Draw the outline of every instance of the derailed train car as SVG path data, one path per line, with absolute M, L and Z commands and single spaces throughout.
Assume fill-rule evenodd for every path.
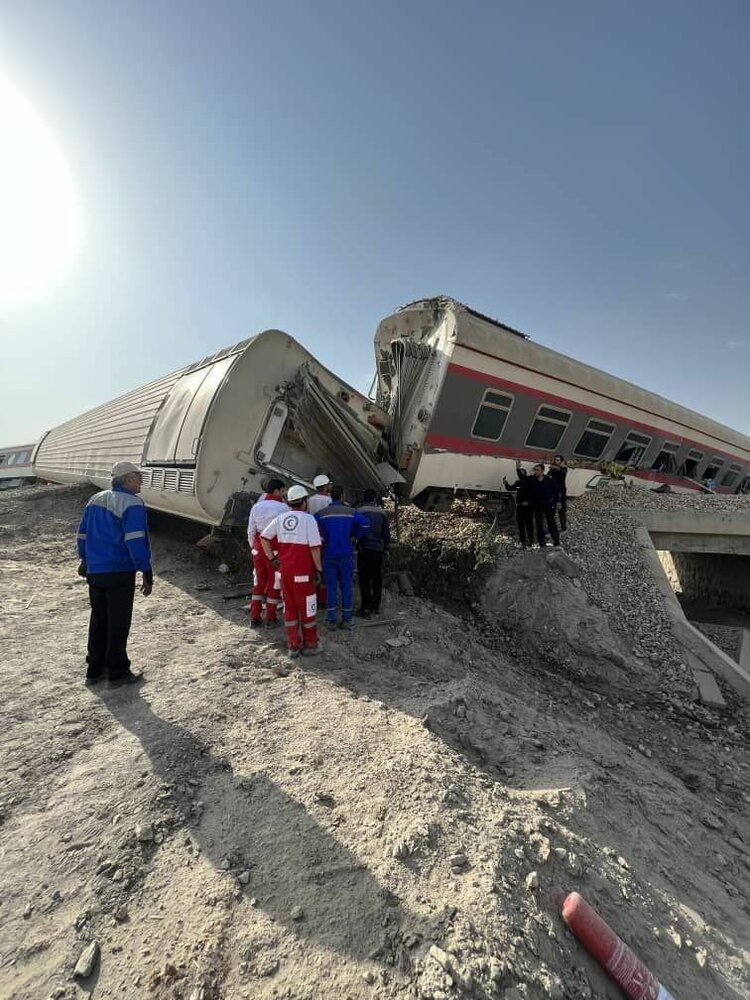
M 662 397 L 532 342 L 528 337 L 449 298 L 440 297 L 410 303 L 380 323 L 375 334 L 377 403 L 391 415 L 390 442 L 395 464 L 406 480 L 400 491 L 425 509 L 446 510 L 458 492 L 481 494 L 510 506 L 510 498 L 501 491 L 502 476 L 514 477 L 516 460 L 527 465 L 550 461 L 554 453 L 565 453 L 571 466 L 567 481 L 569 494 L 575 497 L 613 473 L 633 485 L 679 491 L 703 490 L 702 480 L 714 480 L 717 493 L 750 490 L 750 438 Z
M 32 480 L 34 476 L 32 461 L 32 455 L 35 447 L 34 443 L 22 445 L 17 445 L 0 448 L 0 489 L 13 487 L 25 480 Z
M 323 470 L 355 489 L 379 489 L 399 476 L 388 466 L 387 415 L 375 404 L 318 363 L 295 339 L 279 330 L 266 331 L 108 402 L 45 433 L 36 448 L 33 460 L 35 476 L 58 483 L 88 483 L 107 489 L 113 463 L 128 460 L 142 467 L 144 475 L 142 495 L 147 506 L 210 525 L 228 527 L 245 526 L 250 505 L 262 490 L 264 480 L 273 472 L 309 484 L 315 474 Z

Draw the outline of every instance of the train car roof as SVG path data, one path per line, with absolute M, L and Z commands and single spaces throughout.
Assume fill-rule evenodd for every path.
M 413 301 L 398 308 L 397 313 L 413 308 L 449 308 L 460 309 L 507 332 L 526 340 L 531 339 L 528 334 L 511 327 L 492 317 L 488 316 L 449 296 L 435 296 Z

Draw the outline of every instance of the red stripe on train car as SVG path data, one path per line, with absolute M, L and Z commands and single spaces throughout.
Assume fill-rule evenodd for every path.
M 533 398 L 543 402 L 580 412 L 618 424 L 624 424 L 630 429 L 647 433 L 653 437 L 665 437 L 669 440 L 679 441 L 691 447 L 702 451 L 704 455 L 722 456 L 745 467 L 750 460 L 691 440 L 678 434 L 670 436 L 668 432 L 611 412 L 603 410 L 544 391 L 540 390 L 451 362 L 448 366 L 448 370 L 462 377 Z M 580 387 L 582 391 L 593 392 Z M 669 421 L 665 416 L 664 420 Z
M 591 392 L 603 398 L 615 403 L 623 403 L 618 397 L 611 396 L 601 391 L 588 389 L 580 384 L 552 375 L 542 370 L 497 356 L 460 342 L 458 340 L 456 346 L 466 350 L 512 366 L 531 373 L 535 375 L 551 378 L 560 383 L 586 392 Z M 680 423 L 679 421 L 671 421 L 697 433 L 707 433 L 696 428 L 689 424 Z M 637 404 L 622 404 L 627 405 L 632 409 L 638 410 L 645 413 L 650 412 Z M 467 373 L 471 373 L 475 377 L 486 374 L 474 370 L 469 368 L 463 368 Z M 720 451 L 713 453 L 729 456 L 729 453 Z M 460 369 L 464 367 L 455 363 L 455 367 Z M 632 425 L 635 429 L 638 425 L 634 422 Z M 647 428 L 647 425 L 641 424 L 642 427 Z M 688 444 L 689 442 L 687 438 L 683 438 Z M 670 403 L 669 399 L 664 401 Z M 526 384 L 522 384 L 525 389 Z M 591 413 L 596 413 L 592 409 Z M 668 420 L 671 418 L 662 418 Z

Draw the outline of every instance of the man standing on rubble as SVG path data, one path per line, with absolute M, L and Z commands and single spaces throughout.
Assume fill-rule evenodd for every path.
M 545 520 L 555 548 L 560 546 L 560 538 L 555 517 L 555 510 L 559 496 L 557 488 L 553 480 L 545 474 L 544 465 L 540 463 L 534 466 L 531 487 L 532 502 L 536 526 L 538 545 L 543 549 L 546 545 L 546 540 L 544 528 Z
M 297 658 L 302 653 L 310 656 L 321 652 L 317 631 L 316 617 L 317 611 L 316 584 L 321 571 L 320 536 L 316 519 L 306 511 L 308 492 L 302 485 L 293 485 L 287 495 L 288 511 L 277 516 L 260 534 L 260 542 L 266 556 L 274 569 L 280 569 L 282 591 L 284 602 L 284 620 L 290 658 Z
M 524 549 L 531 547 L 533 543 L 533 523 L 534 519 L 533 506 L 533 483 L 526 470 L 521 467 L 520 462 L 516 462 L 517 480 L 513 485 L 509 484 L 507 478 L 503 476 L 503 482 L 505 489 L 516 494 L 516 518 L 521 544 Z
M 343 502 L 343 488 L 334 484 L 330 489 L 331 503 L 316 515 L 323 544 L 323 568 L 327 598 L 327 625 L 330 631 L 336 628 L 338 592 L 340 588 L 342 604 L 342 628 L 347 629 L 353 627 L 353 591 L 354 545 L 369 529 L 368 519 Z
M 280 579 L 278 571 L 273 567 L 262 546 L 258 536 L 278 515 L 290 510 L 283 498 L 285 485 L 281 479 L 271 479 L 267 485 L 266 491 L 251 509 L 248 525 L 248 540 L 252 556 L 253 574 L 253 588 L 249 611 L 251 628 L 257 628 L 264 624 L 263 613 L 265 608 L 265 626 L 271 628 L 277 625 L 277 609 L 280 593 Z
M 382 594 L 383 566 L 388 554 L 391 539 L 389 522 L 385 513 L 376 503 L 376 491 L 369 489 L 363 493 L 363 503 L 358 509 L 359 513 L 365 517 L 369 523 L 369 529 L 359 538 L 357 559 L 361 604 L 359 613 L 366 617 L 372 614 L 379 614 Z
M 112 488 L 98 493 L 91 497 L 85 509 L 78 529 L 77 546 L 80 563 L 78 573 L 88 581 L 91 611 L 89 627 L 86 684 L 93 685 L 102 680 L 107 673 L 111 687 L 135 684 L 142 680 L 142 674 L 132 674 L 127 653 L 127 642 L 131 623 L 137 571 L 142 573 L 141 593 L 147 597 L 152 592 L 153 576 L 145 505 L 139 495 L 142 483 L 142 472 L 130 462 L 119 462 L 112 467 Z
M 319 474 L 313 480 L 313 485 L 315 488 L 316 492 L 308 498 L 307 505 L 308 513 L 315 515 L 331 503 L 331 498 L 330 494 L 331 482 L 330 478 L 324 474 Z

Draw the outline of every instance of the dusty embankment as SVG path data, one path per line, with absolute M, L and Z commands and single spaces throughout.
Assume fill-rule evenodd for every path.
M 0 496 L 2 640 L 0 731 L 0 996 L 14 1000 L 81 997 L 204 1000 L 247 998 L 542 998 L 614 1000 L 618 994 L 565 930 L 558 913 L 565 892 L 579 889 L 641 954 L 679 1000 L 742 1000 L 750 990 L 750 844 L 747 718 L 735 711 L 722 715 L 693 705 L 686 693 L 662 679 L 641 636 L 637 650 L 619 633 L 601 666 L 618 674 L 593 686 L 581 673 L 535 653 L 516 625 L 486 633 L 425 600 L 387 597 L 383 624 L 327 639 L 325 656 L 300 662 L 289 675 L 278 635 L 249 633 L 241 602 L 224 600 L 225 582 L 211 558 L 166 532 L 153 535 L 157 579 L 152 597 L 137 601 L 131 645 L 134 665 L 146 669 L 147 682 L 137 691 L 84 688 L 82 662 L 87 618 L 85 587 L 75 576 L 74 532 L 85 491 L 38 487 Z M 73 979 L 74 964 L 94 940 L 101 951 L 89 978 Z M 586 601 L 581 607 L 605 628 Z

